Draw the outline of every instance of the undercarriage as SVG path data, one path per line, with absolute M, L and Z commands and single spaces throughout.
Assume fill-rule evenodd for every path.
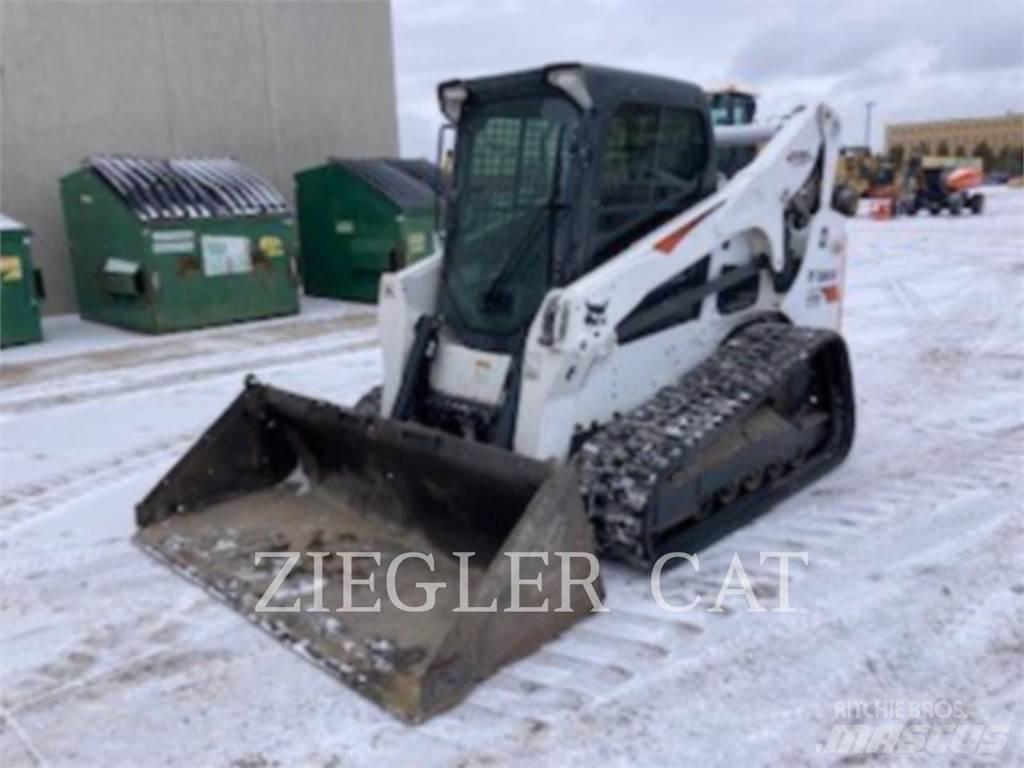
M 843 460 L 852 444 L 854 423 L 852 383 L 845 344 L 833 333 L 768 322 L 751 324 L 737 332 L 713 356 L 645 404 L 610 423 L 584 442 L 575 458 L 582 493 L 603 554 L 645 566 L 670 551 L 695 552 L 766 510 L 774 502 L 791 494 Z

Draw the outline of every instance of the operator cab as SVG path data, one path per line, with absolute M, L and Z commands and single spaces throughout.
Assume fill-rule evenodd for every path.
M 710 109 L 714 125 L 732 126 L 749 125 L 753 123 L 756 111 L 756 96 L 753 92 L 742 89 L 734 85 L 730 85 L 720 89 L 709 92 Z
M 500 76 L 442 83 L 439 87 L 440 108 L 456 130 L 451 197 L 445 208 L 445 247 L 440 307 L 445 326 L 465 347 L 518 356 L 530 326 L 547 291 L 573 282 L 661 224 L 714 191 L 716 180 L 712 126 L 706 95 L 694 84 L 589 65 L 565 64 Z
M 732 84 L 708 92 L 712 120 L 715 126 L 745 126 L 753 124 L 756 112 L 756 95 L 750 91 Z M 717 153 L 717 169 L 725 178 L 730 178 L 755 159 L 758 149 L 754 146 L 734 146 L 719 149 Z

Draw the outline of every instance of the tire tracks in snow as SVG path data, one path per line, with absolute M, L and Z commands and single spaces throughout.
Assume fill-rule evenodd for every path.
M 371 310 L 326 317 L 278 318 L 223 327 L 181 332 L 162 337 L 133 336 L 124 343 L 116 346 L 22 361 L 5 363 L 0 370 L 0 387 L 7 391 L 71 376 L 106 373 L 112 369 L 125 370 L 246 350 L 258 345 L 284 345 L 310 341 L 316 338 L 370 328 L 376 323 L 376 313 Z
M 34 522 L 46 514 L 58 510 L 72 499 L 76 500 L 99 493 L 130 479 L 138 472 L 171 460 L 175 454 L 182 453 L 195 438 L 194 430 L 159 438 L 141 446 L 136 446 L 75 467 L 69 470 L 5 488 L 0 493 L 0 536 L 10 535 L 26 524 Z
M 0 414 L 13 414 L 20 415 L 39 410 L 76 404 L 93 400 L 129 395 L 193 383 L 221 376 L 250 371 L 256 368 L 279 367 L 306 363 L 313 360 L 343 355 L 372 348 L 378 344 L 378 336 L 374 333 L 342 343 L 290 352 L 255 355 L 189 370 L 151 373 L 94 386 L 72 386 L 66 389 L 44 394 L 29 394 L 19 397 L 17 393 L 0 401 Z

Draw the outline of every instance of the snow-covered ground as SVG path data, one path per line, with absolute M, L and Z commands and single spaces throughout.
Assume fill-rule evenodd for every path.
M 3 352 L 0 361 L 0 759 L 4 766 L 293 765 L 830 765 L 875 759 L 821 753 L 844 702 L 957 703 L 964 722 L 1010 726 L 1009 743 L 999 755 L 917 755 L 921 762 L 1024 765 L 1024 192 L 993 190 L 986 215 L 852 222 L 844 328 L 853 352 L 859 409 L 856 448 L 841 469 L 701 555 L 701 573 L 682 567 L 666 576 L 666 598 L 681 603 L 703 594 L 702 609 L 672 615 L 654 605 L 646 576 L 608 564 L 604 569 L 611 612 L 590 618 L 535 655 L 498 673 L 455 710 L 418 727 L 407 727 L 294 655 L 197 588 L 153 562 L 131 544 L 134 504 L 234 396 L 249 370 L 275 385 L 350 403 L 381 376 L 375 328 L 367 308 L 310 301 L 302 317 L 150 339 L 61 318 L 46 322 L 46 344 Z M 748 613 L 742 596 L 729 599 L 725 613 L 707 613 L 733 553 L 738 552 L 767 608 L 777 605 L 777 568 L 759 564 L 756 552 L 806 549 L 810 565 L 794 565 L 790 613 Z M 905 756 L 877 758 L 886 765 L 915 760 Z M 938 722 L 904 713 L 894 720 Z

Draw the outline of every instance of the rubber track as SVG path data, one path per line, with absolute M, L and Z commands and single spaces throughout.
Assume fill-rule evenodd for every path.
M 789 375 L 837 337 L 833 332 L 772 322 L 755 323 L 737 332 L 705 361 L 682 377 L 677 384 L 660 389 L 652 399 L 608 424 L 586 440 L 574 457 L 583 496 L 603 555 L 647 566 L 653 557 L 648 544 L 647 507 L 661 480 L 700 458 L 701 452 L 749 416 L 784 383 Z

